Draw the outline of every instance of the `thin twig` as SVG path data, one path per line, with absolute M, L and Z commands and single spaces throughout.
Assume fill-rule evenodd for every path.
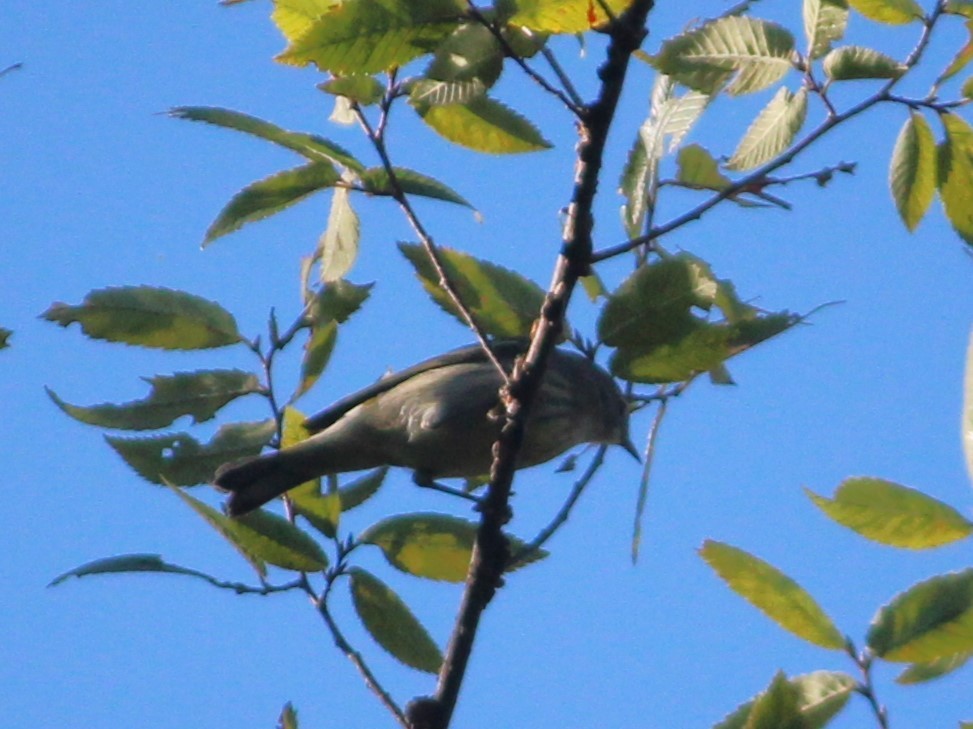
M 648 436 L 634 519 L 633 525 L 632 550 L 631 554 L 633 565 L 637 562 L 641 540 L 642 522 L 648 495 L 651 469 L 655 458 L 657 438 L 660 431 L 662 422 L 667 412 L 668 400 L 662 399 L 652 423 Z
M 554 55 L 553 51 L 545 44 L 541 49 L 541 53 L 555 74 L 573 103 L 580 109 L 584 106 L 584 101 L 574 86 L 572 81 Z
M 889 729 L 888 709 L 879 702 L 875 692 L 871 671 L 872 663 L 871 655 L 865 650 L 858 652 L 852 642 L 848 640 L 845 647 L 848 653 L 859 669 L 863 680 L 854 689 L 868 701 L 880 729 Z

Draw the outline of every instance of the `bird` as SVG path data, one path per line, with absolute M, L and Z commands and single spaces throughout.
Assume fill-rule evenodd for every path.
M 493 459 L 492 448 L 499 435 L 503 420 L 491 415 L 498 403 L 503 377 L 480 343 L 441 354 L 385 378 L 338 401 L 303 423 L 312 435 L 301 442 L 276 451 L 223 464 L 211 481 L 217 488 L 230 493 L 225 509 L 230 516 L 241 516 L 260 507 L 298 485 L 321 476 L 393 465 L 413 470 L 415 483 L 434 486 L 436 479 L 458 477 L 472 478 L 488 474 Z M 573 447 L 588 442 L 620 445 L 637 459 L 639 455 L 629 438 L 629 406 L 615 381 L 606 371 L 580 353 L 555 348 L 550 355 L 540 388 L 531 407 L 516 467 L 520 469 L 547 462 Z M 494 356 L 509 373 L 517 357 L 526 351 L 526 340 L 503 340 L 490 344 Z

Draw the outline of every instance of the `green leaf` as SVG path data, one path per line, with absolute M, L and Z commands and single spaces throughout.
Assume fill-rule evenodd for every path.
M 964 381 L 963 412 L 961 426 L 961 433 L 964 453 L 969 477 L 973 482 L 973 332 L 971 332 L 966 354 Z
M 465 13 L 466 5 L 458 0 L 424 0 L 420 2 L 408 2 L 404 0 L 354 0 L 354 2 L 343 2 L 327 10 L 312 21 L 306 31 L 292 39 L 287 49 L 276 58 L 280 62 L 302 67 L 312 62 L 322 70 L 338 74 L 371 74 L 400 66 L 417 57 L 428 53 L 455 30 Z
M 220 513 L 208 505 L 174 486 L 169 487 L 185 503 L 208 523 L 249 561 L 262 577 L 266 574 L 265 563 L 296 571 L 315 572 L 326 569 L 328 563 L 326 555 L 312 538 L 285 519 L 262 510 L 257 510 L 238 518 L 231 518 Z
M 938 183 L 940 195 L 946 215 L 952 226 L 967 244 L 973 245 L 973 130 L 967 122 L 954 113 L 946 113 L 939 116 L 945 130 L 945 140 L 939 145 L 938 164 Z
M 361 543 L 371 544 L 379 547 L 390 564 L 403 572 L 424 578 L 458 583 L 463 582 L 466 578 L 478 527 L 476 523 L 443 514 L 431 513 L 413 513 L 386 518 L 366 529 L 358 538 Z M 525 543 L 507 535 L 512 555 L 527 547 Z M 546 552 L 540 549 L 536 555 L 531 555 L 527 561 L 532 562 L 547 556 Z
M 460 25 L 438 48 L 424 75 L 426 79 L 447 82 L 467 82 L 476 81 L 485 89 L 492 87 L 500 77 L 503 65 L 503 50 L 491 30 L 477 22 Z
M 846 30 L 849 12 L 847 0 L 803 0 L 803 18 L 805 34 L 808 42 L 808 54 L 811 59 L 819 58 L 829 51 L 833 42 L 842 39 Z
M 218 107 L 177 107 L 168 112 L 172 117 L 194 121 L 204 122 L 216 126 L 241 132 L 266 140 L 297 153 L 314 162 L 334 163 L 359 172 L 365 167 L 345 149 L 325 138 L 311 134 L 286 130 L 269 122 L 240 112 Z
M 805 489 L 808 495 L 817 506 L 835 521 L 880 544 L 912 549 L 929 549 L 949 544 L 969 536 L 973 531 L 973 524 L 953 508 L 942 502 L 913 489 L 880 479 L 860 477 L 847 479 L 839 487 L 832 500 Z
M 733 155 L 726 164 L 727 168 L 733 170 L 746 170 L 755 168 L 773 159 L 789 148 L 805 121 L 807 109 L 807 92 L 803 87 L 795 94 L 782 87 L 760 113 L 748 129 Z
M 967 67 L 971 60 L 973 60 L 973 17 L 964 24 L 967 30 L 968 36 L 967 42 L 959 49 L 950 63 L 937 79 L 937 85 L 942 82 L 951 78 Z
M 360 221 L 350 203 L 350 191 L 345 188 L 338 188 L 334 190 L 327 227 L 319 241 L 318 250 L 321 260 L 321 278 L 327 284 L 343 278 L 351 268 L 358 255 L 360 239 Z
M 496 154 L 524 153 L 546 149 L 552 146 L 531 122 L 501 103 L 485 96 L 478 96 L 465 103 L 436 105 L 412 101 L 416 110 L 425 123 L 446 139 L 456 144 L 481 152 Z
M 11 330 L 1 327 L 0 328 L 0 349 L 4 349 L 9 347 L 9 339 L 13 333 Z
M 473 209 L 471 203 L 448 186 L 433 178 L 405 168 L 394 167 L 394 171 L 399 187 L 403 193 L 441 200 L 465 206 Z M 364 171 L 360 176 L 361 182 L 367 193 L 391 196 L 393 192 L 388 173 L 384 167 L 375 167 Z
M 889 25 L 905 24 L 916 21 L 924 17 L 923 9 L 913 0 L 849 0 L 850 6 L 869 19 Z
M 272 19 L 286 39 L 293 42 L 309 31 L 312 27 L 315 20 L 332 8 L 342 2 L 342 0 L 273 0 L 274 10 L 272 14 Z
M 209 482 L 218 467 L 230 461 L 244 457 L 257 455 L 275 434 L 275 423 L 271 420 L 253 423 L 236 423 L 222 426 L 208 444 L 202 445 L 187 433 L 170 434 L 145 438 L 123 438 L 106 436 L 106 440 L 131 468 L 149 482 L 161 485 L 168 483 L 180 486 L 190 486 Z
M 388 472 L 388 466 L 372 470 L 356 479 L 338 490 L 342 512 L 346 512 L 362 504 L 372 497 L 381 487 Z
M 892 195 L 901 218 L 909 231 L 913 232 L 927 211 L 935 194 L 937 165 L 936 143 L 929 125 L 921 113 L 911 111 L 897 138 L 890 161 L 889 182 Z
M 332 187 L 340 180 L 340 175 L 330 162 L 314 162 L 303 166 L 277 173 L 247 186 L 233 197 L 206 231 L 203 246 L 208 245 L 218 238 L 237 230 L 245 224 L 263 219 L 280 212 L 318 191 Z
M 509 19 L 510 24 L 537 31 L 555 34 L 575 34 L 582 33 L 605 24 L 609 18 L 602 8 L 607 7 L 616 18 L 632 4 L 632 0 L 607 0 L 603 3 L 590 0 L 515 0 L 516 11 Z
M 190 415 L 196 424 L 213 418 L 218 410 L 236 398 L 261 391 L 260 383 L 253 374 L 237 370 L 206 370 L 189 373 L 178 373 L 172 376 L 158 376 L 144 379 L 152 385 L 151 394 L 145 399 L 117 405 L 107 404 L 84 407 L 69 404 L 60 399 L 51 389 L 46 388 L 47 393 L 58 407 L 67 414 L 83 423 L 111 429 L 142 430 L 164 428 L 183 415 Z
M 908 70 L 906 66 L 889 56 L 873 49 L 859 46 L 845 46 L 829 52 L 823 61 L 823 69 L 828 78 L 834 81 L 869 79 L 890 79 L 899 78 Z
M 799 704 L 800 696 L 798 689 L 789 682 L 784 672 L 778 672 L 775 676 L 767 690 L 754 701 L 746 725 L 746 729 L 807 729 L 807 723 L 801 713 Z
M 423 78 L 415 80 L 408 85 L 410 102 L 418 109 L 423 109 L 430 106 L 461 105 L 486 95 L 487 87 L 477 79 L 466 81 L 443 81 Z
M 798 696 L 798 704 L 805 726 L 811 729 L 821 729 L 843 709 L 858 684 L 853 677 L 841 672 L 818 671 L 790 679 L 790 684 L 796 689 Z M 751 726 L 748 722 L 755 705 L 767 692 L 763 692 L 739 708 L 714 727 L 714 729 L 747 729 Z
M 449 280 L 473 318 L 486 334 L 503 338 L 527 336 L 544 300 L 544 291 L 535 283 L 515 272 L 497 265 L 448 248 L 437 248 L 438 252 Z M 413 266 L 425 289 L 441 307 L 465 325 L 465 320 L 439 283 L 440 279 L 425 251 L 419 244 L 400 243 L 399 248 Z
M 969 77 L 963 84 L 961 88 L 961 96 L 966 99 L 973 99 L 973 77 Z
M 903 671 L 895 680 L 902 685 L 909 685 L 923 683 L 939 678 L 961 668 L 973 657 L 973 653 L 958 653 L 951 656 L 927 662 L 913 664 Z
M 297 712 L 293 707 L 292 702 L 287 702 L 282 709 L 282 710 L 277 722 L 277 729 L 298 729 L 299 726 Z
M 106 288 L 89 292 L 78 307 L 56 302 L 40 316 L 65 327 L 74 322 L 79 323 L 85 335 L 91 338 L 168 350 L 189 350 L 213 348 L 239 343 L 241 339 L 234 317 L 218 304 L 188 293 L 164 288 L 139 286 Z
M 383 96 L 385 92 L 384 86 L 375 78 L 366 74 L 353 74 L 333 78 L 319 85 L 319 88 L 327 93 L 337 96 L 342 96 L 351 100 L 362 106 L 368 106 L 377 103 Z
M 959 15 L 968 18 L 973 19 L 973 3 L 969 0 L 947 0 L 944 11 L 945 13 Z
M 813 598 L 794 581 L 771 565 L 738 548 L 707 539 L 700 551 L 702 557 L 730 587 L 782 627 L 808 642 L 833 650 L 843 650 L 845 643 L 843 637 L 831 620 Z
M 126 554 L 95 560 L 81 565 L 61 574 L 50 582 L 48 587 L 52 587 L 60 584 L 71 577 L 81 577 L 98 574 L 149 572 L 177 574 L 199 577 L 210 582 L 216 582 L 215 578 L 198 571 L 165 562 L 160 555 L 150 554 Z
M 437 673 L 442 663 L 442 655 L 428 633 L 401 599 L 384 583 L 368 572 L 360 568 L 352 568 L 349 572 L 351 579 L 351 591 L 354 607 L 362 622 L 377 643 L 391 655 L 406 665 L 428 673 Z
M 358 311 L 367 299 L 374 284 L 370 283 L 361 285 L 354 284 L 343 279 L 330 282 L 320 290 L 310 307 L 308 317 L 312 325 L 323 324 L 334 321 L 340 324 L 348 320 L 354 313 Z
M 915 585 L 897 596 L 887 605 L 881 608 L 873 620 L 867 636 L 867 644 L 876 655 L 893 662 L 927 662 L 973 651 L 973 568 L 964 571 L 940 575 Z
M 731 180 L 720 172 L 717 162 L 703 146 L 693 144 L 680 150 L 677 160 L 678 171 L 677 180 L 687 187 L 717 191 L 724 189 L 731 184 Z
M 656 69 L 671 76 L 680 83 L 705 94 L 714 94 L 730 81 L 727 92 L 734 95 L 752 93 L 771 86 L 785 76 L 793 66 L 794 38 L 786 29 L 773 23 L 748 17 L 728 16 L 710 22 L 666 41 L 652 61 Z
M 338 326 L 334 320 L 313 327 L 305 346 L 304 355 L 301 365 L 301 377 L 299 385 L 292 398 L 294 401 L 313 387 L 328 364 L 336 342 Z

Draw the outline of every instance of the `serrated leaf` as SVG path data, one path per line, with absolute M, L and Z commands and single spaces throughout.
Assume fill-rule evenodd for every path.
M 915 585 L 897 596 L 887 605 L 881 608 L 873 620 L 867 636 L 867 645 L 878 656 L 893 662 L 927 662 L 973 651 L 973 568 L 964 571 L 940 575 Z
M 810 729 L 822 729 L 841 711 L 849 699 L 857 684 L 854 678 L 841 672 L 819 671 L 791 678 L 790 683 L 798 691 L 798 703 L 805 725 Z M 766 693 L 763 692 L 738 708 L 713 728 L 716 729 L 745 729 L 752 710 L 755 704 Z
M 486 334 L 502 338 L 527 336 L 533 321 L 538 315 L 545 296 L 544 291 L 535 283 L 515 272 L 497 265 L 448 248 L 439 248 L 438 252 L 449 280 L 473 318 Z M 423 248 L 417 244 L 400 243 L 399 248 L 413 266 L 425 289 L 439 305 L 464 325 L 466 321 L 439 284 L 439 277 Z
M 218 304 L 195 295 L 170 289 L 145 286 L 108 288 L 90 291 L 78 307 L 55 302 L 41 317 L 64 326 L 77 322 L 88 337 L 146 347 L 170 350 L 189 350 L 213 348 L 239 343 L 241 339 L 234 317 Z
M 724 189 L 731 184 L 731 180 L 720 172 L 717 161 L 712 157 L 708 151 L 699 145 L 694 144 L 681 149 L 677 158 L 677 180 L 683 185 L 696 189 L 705 189 L 717 191 Z
M 860 477 L 847 479 L 840 485 L 832 500 L 805 489 L 812 501 L 835 521 L 878 543 L 909 549 L 930 549 L 952 543 L 973 534 L 973 524 L 949 505 L 913 489 L 880 479 Z
M 325 138 L 311 134 L 286 130 L 269 122 L 240 112 L 218 107 L 178 107 L 170 110 L 170 115 L 176 118 L 202 122 L 252 135 L 298 153 L 313 162 L 331 162 L 356 171 L 360 171 L 365 168 L 352 154 L 339 145 Z
M 340 324 L 348 320 L 354 313 L 358 311 L 369 296 L 374 284 L 355 284 L 343 279 L 330 282 L 319 291 L 309 310 L 308 317 L 312 324 L 324 323 L 335 321 Z
M 859 46 L 844 46 L 828 53 L 823 60 L 823 69 L 828 78 L 834 81 L 869 79 L 890 79 L 899 78 L 907 71 L 907 67 L 891 57 L 873 49 Z
M 849 0 L 850 6 L 869 19 L 882 23 L 891 25 L 904 24 L 916 21 L 924 17 L 923 9 L 913 0 Z
M 399 515 L 385 519 L 366 529 L 359 537 L 360 542 L 378 546 L 391 565 L 404 572 L 420 577 L 457 583 L 465 581 L 478 527 L 476 523 L 443 514 L 431 513 L 416 513 Z M 511 554 L 515 554 L 527 547 L 525 543 L 508 535 Z M 540 550 L 537 554 L 528 556 L 527 562 L 517 564 L 518 567 L 546 556 L 546 552 Z
M 72 405 L 63 401 L 49 388 L 45 388 L 49 396 L 62 411 L 83 423 L 106 428 L 130 430 L 156 429 L 166 427 L 178 418 L 187 415 L 191 416 L 194 423 L 200 423 L 213 418 L 218 410 L 236 398 L 261 391 L 259 380 L 253 374 L 237 370 L 208 370 L 167 376 L 157 376 L 144 379 L 153 386 L 150 395 L 145 399 L 116 405 L 108 403 L 85 407 Z
M 803 87 L 795 94 L 782 87 L 760 113 L 748 129 L 733 155 L 726 163 L 727 168 L 733 170 L 746 170 L 755 168 L 773 159 L 789 148 L 793 140 L 803 125 L 806 118 L 807 106 L 807 92 Z
M 287 40 L 294 41 L 309 31 L 315 20 L 343 0 L 273 0 L 274 10 L 271 17 Z
M 780 670 L 775 676 L 766 691 L 755 700 L 746 723 L 746 729 L 807 729 L 807 723 L 801 713 L 799 706 L 800 695 L 797 689 L 788 681 L 786 675 Z
M 940 196 L 947 217 L 954 229 L 967 244 L 973 245 L 973 130 L 968 123 L 956 114 L 946 113 L 939 116 L 945 130 L 945 140 L 939 145 L 938 162 L 938 184 Z
M 403 601 L 383 582 L 362 568 L 352 568 L 349 572 L 351 580 L 351 591 L 354 607 L 367 630 L 383 649 L 406 665 L 428 673 L 437 673 L 442 663 L 442 656 L 437 646 Z
M 478 96 L 465 103 L 440 105 L 412 102 L 424 122 L 447 140 L 476 151 L 495 154 L 510 154 L 531 152 L 547 149 L 552 146 L 534 125 L 522 116 L 503 104 L 486 96 Z
M 382 467 L 368 472 L 338 490 L 342 512 L 346 512 L 364 503 L 376 493 L 383 484 L 389 469 L 388 467 Z
M 895 680 L 902 685 L 910 685 L 928 682 L 946 675 L 962 667 L 973 657 L 973 653 L 959 653 L 948 657 L 922 663 L 915 663 L 903 671 Z
M 448 186 L 436 179 L 406 168 L 394 167 L 395 176 L 401 191 L 407 194 L 420 196 L 449 202 L 465 206 L 473 209 L 472 204 Z M 366 192 L 379 195 L 392 195 L 393 191 L 387 170 L 383 167 L 374 167 L 361 173 L 360 180 Z
M 321 278 L 324 283 L 330 283 L 345 277 L 357 258 L 360 239 L 360 221 L 350 203 L 350 191 L 345 188 L 338 188 L 334 191 L 326 230 L 319 240 L 318 251 L 321 261 Z
M 168 483 L 178 486 L 191 486 L 209 482 L 217 468 L 227 462 L 249 456 L 256 456 L 273 436 L 276 429 L 272 420 L 253 423 L 236 423 L 222 426 L 210 442 L 203 445 L 186 433 L 170 434 L 146 438 L 122 438 L 106 435 L 106 440 L 131 468 L 149 482 L 161 485 Z
M 486 94 L 487 88 L 480 80 L 476 79 L 465 81 L 445 81 L 430 79 L 415 79 L 409 86 L 409 97 L 414 106 L 419 109 L 430 106 L 462 105 Z
M 301 365 L 301 377 L 298 387 L 293 396 L 294 401 L 312 388 L 319 378 L 330 360 L 336 341 L 338 329 L 337 323 L 333 320 L 322 324 L 313 326 L 304 350 L 304 355 Z
M 516 11 L 509 19 L 510 24 L 537 31 L 555 34 L 579 34 L 600 26 L 608 22 L 609 16 L 603 11 L 606 6 L 616 18 L 632 4 L 632 0 L 606 0 L 602 3 L 589 0 L 515 0 Z
M 712 21 L 666 41 L 652 61 L 655 68 L 687 86 L 705 94 L 713 95 L 729 82 L 726 91 L 734 95 L 752 93 L 768 87 L 780 80 L 792 67 L 794 40 L 789 31 L 773 23 L 748 17 L 730 16 Z
M 203 246 L 207 246 L 218 238 L 240 229 L 243 225 L 263 219 L 280 212 L 318 191 L 333 187 L 340 179 L 340 175 L 330 162 L 314 162 L 307 165 L 277 173 L 247 186 L 234 196 L 206 231 Z
M 808 54 L 811 59 L 819 58 L 829 51 L 833 42 L 843 38 L 847 25 L 849 11 L 847 0 L 803 0 L 803 18 L 805 34 L 808 42 Z
M 500 77 L 503 65 L 503 51 L 492 31 L 481 23 L 475 22 L 461 25 L 438 47 L 424 75 L 426 79 L 447 82 L 464 82 L 477 81 L 485 89 L 492 87 Z
M 913 232 L 927 211 L 935 195 L 937 164 L 936 143 L 929 125 L 920 112 L 912 111 L 897 138 L 890 161 L 889 182 L 892 195 L 901 218 L 909 231 Z
M 217 579 L 198 571 L 165 562 L 160 555 L 152 554 L 126 554 L 95 560 L 81 565 L 61 574 L 52 580 L 47 586 L 52 587 L 60 584 L 71 577 L 82 577 L 90 575 L 120 573 L 149 572 L 177 574 L 199 577 L 213 583 Z
M 338 74 L 362 73 L 369 74 L 392 69 L 429 52 L 458 26 L 465 13 L 466 5 L 458 0 L 425 0 L 421 2 L 403 2 L 399 0 L 356 0 L 335 5 L 313 20 L 301 35 L 291 40 L 290 45 L 276 59 L 282 63 L 303 66 L 313 63 L 322 70 Z
M 812 597 L 792 579 L 771 565 L 738 548 L 707 539 L 700 551 L 702 557 L 730 587 L 782 627 L 808 642 L 830 649 L 839 650 L 844 648 L 844 639 L 829 617 Z
M 385 92 L 384 86 L 375 78 L 366 74 L 351 74 L 330 79 L 318 86 L 322 91 L 337 96 L 342 96 L 352 100 L 362 106 L 368 106 L 377 103 L 383 96 Z

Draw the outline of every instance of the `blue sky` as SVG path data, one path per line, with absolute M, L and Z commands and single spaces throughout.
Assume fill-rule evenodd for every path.
M 240 598 L 185 578 L 162 576 L 90 577 L 47 590 L 49 579 L 79 563 L 118 553 L 147 552 L 230 579 L 249 580 L 248 566 L 173 495 L 138 480 L 92 429 L 61 415 L 42 391 L 46 385 L 72 403 L 122 402 L 145 396 L 143 376 L 208 367 L 254 367 L 244 349 L 168 354 L 97 342 L 36 319 L 54 300 L 77 304 L 90 289 L 141 283 L 183 289 L 223 303 L 249 335 L 262 332 L 271 306 L 286 320 L 296 312 L 298 258 L 311 250 L 327 218 L 326 195 L 199 250 L 204 230 L 236 189 L 299 161 L 260 141 L 168 118 L 160 113 L 179 105 L 218 105 L 250 113 L 289 128 L 321 132 L 371 160 L 356 130 L 331 127 L 329 99 L 314 88 L 318 75 L 271 62 L 283 44 L 261 1 L 226 10 L 208 2 L 51 4 L 7 1 L 0 24 L 0 68 L 21 61 L 23 68 L 0 79 L 1 325 L 15 330 L 11 348 L 0 353 L 5 432 L 4 599 L 0 601 L 0 713 L 14 726 L 271 726 L 285 700 L 293 700 L 306 726 L 378 727 L 392 724 L 330 641 L 313 608 L 292 596 Z M 811 591 L 844 631 L 860 642 L 877 607 L 919 579 L 968 565 L 968 543 L 924 554 L 880 548 L 828 522 L 802 494 L 802 485 L 829 494 L 847 475 L 878 475 L 921 489 L 969 513 L 970 493 L 958 437 L 963 361 L 970 325 L 969 284 L 973 263 L 937 207 L 912 236 L 900 225 L 887 192 L 887 158 L 905 114 L 881 108 L 841 130 L 799 161 L 793 173 L 853 159 L 859 170 L 822 190 L 809 183 L 786 188 L 793 212 L 720 209 L 665 241 L 704 257 L 748 299 L 767 309 L 802 312 L 836 300 L 801 326 L 729 363 L 736 388 L 698 383 L 672 405 L 659 442 L 640 563 L 632 567 L 628 554 L 639 472 L 625 454 L 615 454 L 541 564 L 512 576 L 488 612 L 456 716 L 456 727 L 708 727 L 767 684 L 775 671 L 852 670 L 847 659 L 794 639 L 729 591 L 694 553 L 705 537 L 728 541 L 773 562 Z M 479 207 L 483 223 L 459 207 L 420 202 L 418 208 L 439 242 L 520 270 L 546 286 L 559 239 L 559 210 L 569 197 L 573 129 L 567 116 L 508 68 L 498 95 L 538 123 L 557 150 L 518 158 L 489 158 L 448 147 L 401 108 L 393 118 L 393 159 L 446 181 Z M 380 375 L 470 339 L 426 298 L 393 244 L 414 238 L 390 202 L 360 201 L 364 248 L 350 279 L 377 282 L 371 302 L 343 329 L 333 364 L 304 405 L 317 408 Z M 895 727 L 946 727 L 973 716 L 966 670 L 932 685 L 902 689 L 890 682 L 899 669 L 880 664 L 876 678 Z M 618 243 L 616 172 L 646 110 L 651 75 L 638 64 L 622 106 L 599 199 L 598 245 Z M 410 580 L 371 555 L 364 562 L 403 595 L 438 640 L 445 640 L 457 607 L 458 587 Z M 571 480 L 540 467 L 517 480 L 513 532 L 530 537 L 557 507 Z M 345 525 L 356 530 L 394 511 L 464 511 L 439 495 L 420 493 L 399 472 L 372 506 Z M 718 103 L 691 139 L 728 154 L 766 96 Z M 401 702 L 433 690 L 433 679 L 398 666 L 357 630 L 349 605 L 339 600 L 339 618 Z M 648 50 L 696 16 L 715 15 L 723 3 L 658 3 Z M 877 32 L 855 16 L 851 39 L 901 53 L 915 29 Z M 599 56 L 597 44 L 579 59 L 577 43 L 565 39 L 556 48 L 589 92 Z M 798 30 L 798 3 L 759 3 L 755 9 Z M 958 24 L 932 50 L 933 71 L 947 62 L 961 35 Z M 863 701 L 855 699 L 835 727 L 872 726 Z M 255 398 L 228 407 L 225 421 L 264 417 Z M 576 326 L 593 333 L 593 310 L 580 297 L 570 315 Z M 685 193 L 666 200 L 659 218 L 677 215 L 696 199 Z M 622 279 L 630 263 L 619 260 L 602 272 L 610 282 Z M 280 368 L 284 388 L 296 378 L 295 358 Z M 648 418 L 634 420 L 636 439 L 645 436 Z

